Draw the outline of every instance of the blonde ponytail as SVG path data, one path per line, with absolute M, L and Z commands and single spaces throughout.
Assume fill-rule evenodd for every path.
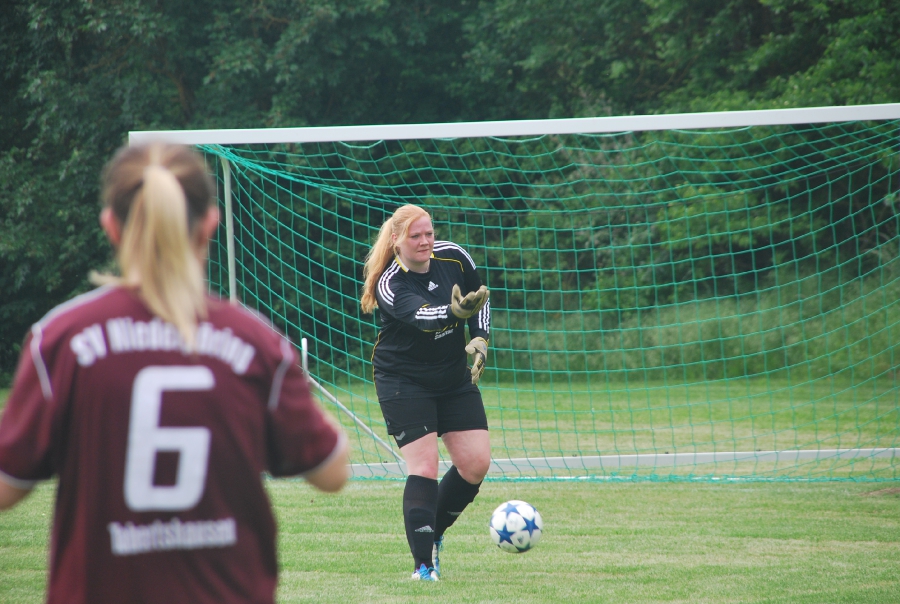
M 188 349 L 193 349 L 198 321 L 207 316 L 204 274 L 198 256 L 198 247 L 207 241 L 198 241 L 196 226 L 199 218 L 205 214 L 212 200 L 212 189 L 202 160 L 186 148 L 156 144 L 145 148 L 130 149 L 122 152 L 112 161 L 105 175 L 104 199 L 124 227 L 117 253 L 122 276 L 118 278 L 105 276 L 93 280 L 101 282 L 115 282 L 135 288 L 154 315 L 176 326 Z
M 385 270 L 396 254 L 396 247 L 392 240 L 396 234 L 396 242 L 399 243 L 406 238 L 411 223 L 423 217 L 430 217 L 427 211 L 413 204 L 406 204 L 397 209 L 392 216 L 383 223 L 375 242 L 367 255 L 363 271 L 364 283 L 360 304 L 362 311 L 366 314 L 372 313 L 377 304 L 375 293 L 376 284 Z
M 363 271 L 364 283 L 361 304 L 362 311 L 366 314 L 371 314 L 378 303 L 374 293 L 376 284 L 390 261 L 394 258 L 395 251 L 391 241 L 393 218 L 388 218 L 383 224 L 379 232 L 377 239 L 367 255 Z

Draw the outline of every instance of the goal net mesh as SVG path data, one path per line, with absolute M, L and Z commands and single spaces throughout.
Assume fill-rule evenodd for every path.
M 308 338 L 310 372 L 355 418 L 337 412 L 352 438 L 352 462 L 378 476 L 396 476 L 395 459 L 377 440 L 389 442 L 373 387 L 371 356 L 377 333 L 377 315 L 362 315 L 359 306 L 363 262 L 381 224 L 400 204 L 415 203 L 431 212 L 438 239 L 452 240 L 469 250 L 490 290 L 493 320 L 487 368 L 480 384 L 490 424 L 494 477 L 522 479 L 891 480 L 900 479 L 892 452 L 900 436 L 900 201 L 898 197 L 898 121 L 883 121 L 599 134 L 484 137 L 232 146 L 201 145 L 222 184 L 224 157 L 230 166 L 236 299 L 267 317 L 296 344 Z M 227 237 L 222 227 L 211 249 L 211 289 L 228 296 Z

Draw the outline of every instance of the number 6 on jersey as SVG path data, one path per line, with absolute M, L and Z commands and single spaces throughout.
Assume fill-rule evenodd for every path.
M 133 384 L 124 488 L 126 504 L 133 511 L 172 511 L 191 509 L 200 499 L 205 487 L 211 432 L 205 427 L 159 427 L 163 392 L 169 391 L 204 391 L 213 389 L 215 382 L 211 369 L 203 366 L 150 366 L 139 371 Z M 152 484 L 156 457 L 158 451 L 172 451 L 180 453 L 175 485 L 159 486 Z

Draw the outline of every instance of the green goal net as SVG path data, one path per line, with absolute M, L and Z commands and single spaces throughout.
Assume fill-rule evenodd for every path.
M 513 479 L 744 480 L 897 480 L 900 431 L 900 138 L 900 108 L 891 105 L 835 109 L 827 114 L 806 110 L 477 124 L 256 131 L 218 131 L 217 135 L 188 139 L 205 152 L 217 174 L 225 222 L 211 251 L 210 286 L 267 316 L 296 343 L 307 343 L 309 371 L 325 406 L 333 409 L 350 433 L 355 476 L 400 477 L 405 473 L 395 445 L 387 436 L 372 383 L 371 353 L 377 332 L 377 315 L 362 315 L 358 304 L 364 258 L 381 224 L 400 205 L 413 202 L 429 209 L 439 238 L 458 242 L 472 255 L 490 289 L 493 320 L 488 363 L 481 385 L 491 429 L 492 477 Z

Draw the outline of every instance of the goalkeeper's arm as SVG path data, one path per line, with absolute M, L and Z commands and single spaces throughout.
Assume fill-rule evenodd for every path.
M 460 319 L 469 319 L 470 333 L 474 330 L 480 331 L 487 335 L 489 329 L 488 325 L 480 325 L 474 318 L 479 312 L 488 305 L 489 291 L 482 283 L 477 290 L 470 292 L 463 298 L 459 285 L 454 284 L 451 296 L 451 312 Z M 481 336 L 474 336 L 465 349 L 468 354 L 473 355 L 471 371 L 472 383 L 477 384 L 484 370 L 487 354 L 488 343 L 486 338 Z M 489 320 L 485 318 L 485 324 Z
M 471 369 L 472 383 L 477 384 L 484 370 L 487 355 L 488 341 L 481 337 L 476 337 L 471 340 L 465 349 L 468 354 L 473 355 L 472 365 Z

